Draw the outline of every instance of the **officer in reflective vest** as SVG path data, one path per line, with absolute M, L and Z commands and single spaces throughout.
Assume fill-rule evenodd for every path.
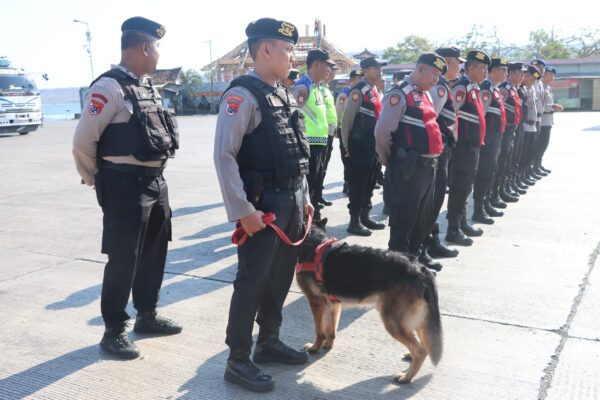
M 480 86 L 480 90 L 486 122 L 486 132 L 484 145 L 481 149 L 475 182 L 473 196 L 475 204 L 472 221 L 486 224 L 493 224 L 494 220 L 489 217 L 500 217 L 504 214 L 494 207 L 506 208 L 506 204 L 497 197 L 491 198 L 491 191 L 502 141 L 502 136 L 506 129 L 506 113 L 503 98 L 498 85 L 507 79 L 508 60 L 501 58 L 492 58 L 488 71 L 488 78 Z
M 309 147 L 304 130 L 304 116 L 292 95 L 279 81 L 288 75 L 294 61 L 294 46 L 298 39 L 298 31 L 292 23 L 267 18 L 263 18 L 249 24 L 246 30 L 249 51 L 254 61 L 254 70 L 234 80 L 222 97 L 215 135 L 214 161 L 229 222 L 238 221 L 249 236 L 246 242 L 238 248 L 238 271 L 234 282 L 225 341 L 230 350 L 224 377 L 226 381 L 256 392 L 267 392 L 274 388 L 273 378 L 262 372 L 249 358 L 252 346 L 252 333 L 255 320 L 260 325 L 253 360 L 257 363 L 301 364 L 309 361 L 306 352 L 290 348 L 279 339 L 279 331 L 282 321 L 282 308 L 292 282 L 299 248 L 284 244 L 274 230 L 266 227 L 262 219 L 264 213 L 273 212 L 276 216 L 275 222 L 292 241 L 299 240 L 304 229 L 303 219 L 312 213 L 305 176 L 308 172 Z
M 337 66 L 331 66 L 321 88 L 326 108 L 326 118 L 329 126 L 327 147 L 324 162 L 324 170 L 319 184 L 317 188 L 317 192 L 315 196 L 317 199 L 318 204 L 325 206 L 331 206 L 333 203 L 323 198 L 323 185 L 325 176 L 326 176 L 328 164 L 330 160 L 333 147 L 333 143 L 336 133 L 338 124 L 338 120 L 334 96 L 330 89 L 329 84 L 335 76 L 335 71 L 339 69 Z
M 160 96 L 146 76 L 155 71 L 159 56 L 159 42 L 165 33 L 165 28 L 158 23 L 141 17 L 127 19 L 121 26 L 121 62 L 95 80 L 90 87 L 83 112 L 76 129 L 73 142 L 73 153 L 77 169 L 86 185 L 94 186 L 97 198 L 103 212 L 102 253 L 108 255 L 102 287 L 101 310 L 105 325 L 105 331 L 100 345 L 103 350 L 123 359 L 137 358 L 140 353 L 138 348 L 129 338 L 126 332 L 126 323 L 129 318 L 126 307 L 131 293 L 137 314 L 134 332 L 155 334 L 176 334 L 183 328 L 173 321 L 156 314 L 159 291 L 162 283 L 168 244 L 171 239 L 171 210 L 169 206 L 168 189 L 163 174 L 167 159 L 173 157 L 178 146 L 178 132 L 174 113 L 163 107 Z
M 487 69 L 490 64 L 490 58 L 483 51 L 473 50 L 467 54 L 465 66 L 465 73 L 456 83 L 452 89 L 458 117 L 458 138 L 449 170 L 448 227 L 445 241 L 469 247 L 473 242 L 469 236 L 482 236 L 483 231 L 468 224 L 466 217 L 467 202 L 472 189 L 479 161 L 480 146 L 484 145 L 486 122 L 478 84 L 484 81 L 487 75 Z
M 329 133 L 329 125 L 327 119 L 327 109 L 321 87 L 329 71 L 330 67 L 335 65 L 327 51 L 320 49 L 312 49 L 308 52 L 306 61 L 307 67 L 307 73 L 297 81 L 292 90 L 293 95 L 304 113 L 306 125 L 306 135 L 310 144 L 310 158 L 308 180 L 311 202 L 315 207 L 314 222 L 324 227 L 328 219 L 322 218 L 318 204 L 323 179 L 325 159 Z
M 369 214 L 372 207 L 371 201 L 376 179 L 376 167 L 378 162 L 375 150 L 374 128 L 381 111 L 381 101 L 375 85 L 381 78 L 381 68 L 388 64 L 373 57 L 362 59 L 360 64 L 365 77 L 350 91 L 342 118 L 341 129 L 342 141 L 344 145 L 344 153 L 348 157 L 349 183 L 349 204 L 350 222 L 347 229 L 349 233 L 361 236 L 371 236 L 371 229 L 384 229 L 385 225 L 370 218 Z
M 513 189 L 509 178 L 514 154 L 515 131 L 520 124 L 522 119 L 522 103 L 518 93 L 518 86 L 521 83 L 523 75 L 523 63 L 509 63 L 508 68 L 508 76 L 507 80 L 500 84 L 499 88 L 503 98 L 507 119 L 506 129 L 502 137 L 502 141 L 493 188 L 492 198 L 497 194 L 503 202 L 514 202 L 518 200 L 520 193 Z
M 414 71 L 385 95 L 383 102 L 383 108 L 375 129 L 376 151 L 382 164 L 386 165 L 385 192 L 385 201 L 390 211 L 389 218 L 390 232 L 389 249 L 404 252 L 414 260 L 420 255 L 425 237 L 430 232 L 435 221 L 433 214 L 434 190 L 437 159 L 443 150 L 442 135 L 429 91 L 437 82 L 447 67 L 443 58 L 435 53 L 424 53 L 418 59 Z M 425 266 L 432 267 L 431 263 Z
M 437 84 L 430 91 L 437 117 L 437 121 L 442 133 L 443 151 L 438 160 L 438 165 L 436 173 L 436 177 L 433 214 L 436 222 L 446 195 L 446 190 L 448 183 L 448 167 L 452 150 L 456 143 L 457 137 L 457 117 L 455 111 L 454 101 L 448 80 L 453 81 L 459 77 L 460 69 L 460 64 L 467 61 L 460 56 L 460 50 L 455 47 L 441 47 L 434 52 L 443 57 L 447 65 L 447 71 Z M 456 257 L 459 250 L 447 248 L 439 239 L 439 224 L 435 223 L 431 233 L 426 240 L 426 251 L 422 251 L 422 258 L 430 256 L 436 258 Z M 425 260 L 431 263 L 434 260 Z

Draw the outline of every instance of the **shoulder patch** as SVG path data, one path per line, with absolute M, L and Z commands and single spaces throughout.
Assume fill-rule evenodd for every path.
M 238 95 L 230 95 L 228 96 L 227 97 L 227 101 L 228 103 L 233 102 L 242 103 L 244 100 L 244 98 Z
M 93 92 L 91 96 L 91 100 L 89 105 L 88 108 L 90 114 L 93 115 L 97 115 L 101 113 L 104 106 L 104 105 L 108 103 L 108 101 L 107 97 L 99 93 L 95 93 Z
M 226 99 L 226 103 L 227 102 L 225 111 L 227 115 L 232 116 L 234 115 L 238 112 L 240 104 L 244 102 L 244 98 L 242 96 L 238 95 L 228 95 Z
M 490 99 L 489 93 L 488 95 L 487 93 L 482 96 L 482 100 L 485 102 L 488 102 Z
M 466 92 L 462 90 L 458 90 L 456 93 L 456 100 L 457 102 L 461 102 L 464 99 Z
M 356 91 L 352 93 L 352 100 L 354 101 L 358 101 L 360 98 L 360 94 Z
M 346 99 L 346 96 L 343 96 L 339 98 L 339 104 L 344 104 Z
M 441 87 L 439 87 L 437 92 L 439 97 L 441 98 L 445 96 L 446 92 L 445 88 Z
M 392 106 L 396 106 L 400 101 L 400 96 L 395 94 L 390 96 L 390 105 Z

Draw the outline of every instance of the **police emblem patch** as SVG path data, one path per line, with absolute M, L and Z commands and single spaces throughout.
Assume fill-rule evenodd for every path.
M 91 100 L 88 109 L 91 115 L 96 115 L 100 114 L 104 106 L 104 105 L 108 103 L 108 99 L 103 95 L 99 93 L 92 93 L 91 98 Z
M 483 101 L 486 102 L 488 101 L 490 97 L 488 97 L 490 96 L 486 94 L 484 95 L 483 96 Z
M 392 95 L 390 98 L 390 102 L 391 106 L 395 106 L 399 103 L 400 99 L 401 98 L 397 95 Z
M 225 111 L 227 115 L 233 116 L 234 115 L 238 112 L 240 104 L 244 101 L 244 98 L 240 96 L 236 95 L 229 95 L 226 100 L 227 100 L 227 103 Z
M 345 103 L 345 97 L 340 97 L 339 102 L 340 106 L 341 105 Z
M 298 102 L 303 104 L 305 100 L 305 97 L 303 95 L 299 95 L 298 98 Z
M 160 27 L 156 29 L 156 34 L 161 38 L 165 35 L 166 31 L 165 27 L 161 25 Z
M 360 97 L 359 93 L 358 92 L 354 92 L 352 95 L 352 100 L 354 101 L 358 101 Z
M 456 96 L 456 98 L 457 102 L 461 102 L 463 99 L 465 95 L 465 92 L 463 91 L 457 91 Z
M 416 102 L 420 102 L 421 100 L 421 99 L 418 93 L 413 93 L 413 100 Z
M 446 92 L 444 88 L 443 87 L 439 87 L 441 88 L 438 88 L 438 96 L 441 98 L 445 96 Z

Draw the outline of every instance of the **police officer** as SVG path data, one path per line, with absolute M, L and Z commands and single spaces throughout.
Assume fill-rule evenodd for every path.
M 335 76 L 335 71 L 339 69 L 337 66 L 331 66 L 327 75 L 320 88 L 321 88 L 326 108 L 326 118 L 329 126 L 328 135 L 328 139 L 325 157 L 323 165 L 323 172 L 318 187 L 318 193 L 316 194 L 318 205 L 331 206 L 332 202 L 323 198 L 323 187 L 324 181 L 327 171 L 328 164 L 330 160 L 333 147 L 333 141 L 336 134 L 338 124 L 338 120 L 334 96 L 331 91 L 329 85 Z
M 338 132 L 337 132 L 339 143 L 340 154 L 344 169 L 343 173 L 344 177 L 344 183 L 342 192 L 347 195 L 348 191 L 348 171 L 347 162 L 348 158 L 345 153 L 344 146 L 341 137 L 341 122 L 343 113 L 348 95 L 352 87 L 359 83 L 363 76 L 362 70 L 353 70 L 350 74 L 350 82 L 348 86 L 343 89 L 336 97 L 336 108 L 338 119 Z
M 473 242 L 469 236 L 481 236 L 483 231 L 468 224 L 466 217 L 467 202 L 473 186 L 479 160 L 480 146 L 484 144 L 485 134 L 485 117 L 481 100 L 479 85 L 487 77 L 487 69 L 491 62 L 487 54 L 481 51 L 473 50 L 467 54 L 465 66 L 465 73 L 456 83 L 452 90 L 458 116 L 458 138 L 449 169 L 448 226 L 446 241 L 465 246 L 470 246 Z
M 525 73 L 523 81 L 524 91 L 526 95 L 527 114 L 524 118 L 523 128 L 524 132 L 523 137 L 523 148 L 521 158 L 519 165 L 519 171 L 522 183 L 528 186 L 533 186 L 536 180 L 532 174 L 532 166 L 535 154 L 535 147 L 537 127 L 537 123 L 538 107 L 541 103 L 537 100 L 537 92 L 535 88 L 536 83 L 540 80 L 542 75 L 535 66 L 529 65 Z
M 492 193 L 492 198 L 498 197 L 505 202 L 517 202 L 520 194 L 511 187 L 510 174 L 511 167 L 514 154 L 515 131 L 520 124 L 522 119 L 522 103 L 518 93 L 518 87 L 522 81 L 523 73 L 523 63 L 508 63 L 508 79 L 498 86 L 503 98 L 507 121 L 505 132 L 502 136 L 501 148 Z
M 381 100 L 375 85 L 381 78 L 381 68 L 388 64 L 373 57 L 369 57 L 361 60 L 360 65 L 364 75 L 363 79 L 351 89 L 347 100 L 342 118 L 341 129 L 342 141 L 344 145 L 344 153 L 348 157 L 349 185 L 349 204 L 350 222 L 347 229 L 349 233 L 361 236 L 371 236 L 371 229 L 376 230 L 384 229 L 385 225 L 372 220 L 369 215 L 372 206 L 371 199 L 376 181 L 376 168 L 378 162 L 375 147 L 374 129 L 381 110 Z
M 557 72 L 556 68 L 547 66 L 545 69 L 543 77 L 544 99 L 544 109 L 541 122 L 540 136 L 536 144 L 536 154 L 534 162 L 534 172 L 540 175 L 545 176 L 551 172 L 551 171 L 542 166 L 542 160 L 545 152 L 549 144 L 551 131 L 553 124 L 553 113 L 564 110 L 561 105 L 554 103 L 554 98 L 550 84 L 552 83 Z
M 433 211 L 435 177 L 438 158 L 443 149 L 442 136 L 429 90 L 438 83 L 439 77 L 446 72 L 447 67 L 443 58 L 435 53 L 424 53 L 418 59 L 414 71 L 402 82 L 387 93 L 383 101 L 383 108 L 375 129 L 376 149 L 382 164 L 386 166 L 385 195 L 390 214 L 389 219 L 390 230 L 389 249 L 406 253 L 410 257 L 415 259 L 419 256 L 424 239 L 431 231 L 434 222 Z
M 297 81 L 292 89 L 292 93 L 305 115 L 306 133 L 310 146 L 310 163 L 308 181 L 311 203 L 316 206 L 320 197 L 320 184 L 323 180 L 324 166 L 329 133 L 329 124 L 327 120 L 327 108 L 323 96 L 321 86 L 327 75 L 331 66 L 335 65 L 327 51 L 320 49 L 312 49 L 308 51 L 306 62 L 307 66 L 307 73 Z M 321 219 L 320 208 L 316 207 L 314 221 L 324 227 L 328 219 Z
M 284 78 L 282 81 L 283 85 L 289 90 L 291 90 L 293 86 L 296 82 L 298 80 L 299 74 L 299 70 L 296 69 L 292 69 L 288 75 L 288 77 Z
M 527 97 L 527 87 L 523 84 L 524 74 L 528 70 L 528 66 L 524 65 L 522 66 L 523 75 L 520 80 L 521 81 L 517 88 L 517 93 L 521 102 L 521 107 L 522 111 L 521 116 L 521 122 L 517 127 L 515 133 L 514 147 L 513 151 L 510 182 L 512 182 L 512 189 L 522 195 L 526 194 L 529 187 L 524 181 L 521 175 L 521 169 L 525 136 L 524 131 L 525 120 L 528 114 Z
M 507 79 L 508 60 L 501 58 L 492 58 L 488 71 L 488 78 L 480 86 L 480 92 L 485 118 L 486 129 L 484 146 L 480 150 L 479 162 L 475 179 L 473 193 L 474 203 L 473 221 L 485 224 L 493 224 L 494 220 L 489 216 L 500 217 L 504 214 L 492 206 L 491 191 L 502 141 L 502 136 L 506 128 L 506 113 L 502 96 L 498 86 Z M 493 205 L 502 208 L 506 208 L 506 204 L 496 198 Z
M 456 116 L 454 102 L 448 80 L 454 81 L 459 78 L 460 64 L 466 61 L 460 55 L 460 50 L 455 47 L 442 47 L 435 50 L 437 54 L 443 57 L 447 65 L 447 71 L 437 84 L 430 91 L 437 117 L 437 121 L 442 134 L 443 152 L 438 158 L 435 187 L 433 217 L 436 222 L 445 199 L 448 182 L 448 165 L 451 158 L 451 151 L 456 143 L 457 135 Z M 423 264 L 431 263 L 427 256 L 438 258 L 457 257 L 458 250 L 446 247 L 439 239 L 439 224 L 435 222 L 432 231 L 425 241 L 427 246 L 421 254 Z
M 534 143 L 532 148 L 531 163 L 528 172 L 528 178 L 532 180 L 536 181 L 547 175 L 546 173 L 538 174 L 535 167 L 537 152 L 538 154 L 538 145 L 541 134 L 541 123 L 544 110 L 546 106 L 546 98 L 544 85 L 541 79 L 535 82 L 533 86 L 534 92 L 535 90 L 537 115 L 536 120 L 536 131 L 534 137 Z M 543 77 L 546 65 L 546 63 L 543 59 L 535 58 L 531 61 L 531 65 L 535 66 L 541 77 Z
M 129 338 L 126 332 L 126 323 L 129 318 L 126 307 L 131 292 L 137 315 L 134 331 L 139 333 L 166 334 L 180 333 L 182 327 L 170 319 L 157 315 L 156 310 L 159 292 L 162 283 L 168 244 L 171 239 L 171 210 L 169 206 L 168 189 L 163 174 L 167 159 L 173 157 L 178 146 L 178 132 L 174 114 L 168 109 L 163 108 L 160 95 L 145 76 L 155 71 L 159 56 L 159 44 L 166 31 L 159 23 L 140 17 L 127 19 L 121 26 L 121 61 L 94 81 L 86 97 L 86 104 L 74 134 L 73 153 L 77 169 L 84 183 L 95 188 L 97 198 L 103 212 L 103 228 L 102 253 L 109 255 L 105 268 L 101 298 L 101 310 L 105 325 L 105 331 L 100 345 L 103 350 L 123 359 L 137 358 L 140 353 L 138 348 Z
M 297 28 L 291 23 L 267 18 L 263 18 L 249 24 L 246 30 L 249 51 L 254 61 L 254 70 L 234 80 L 222 97 L 215 135 L 214 161 L 229 221 L 238 221 L 250 237 L 238 250 L 238 267 L 230 308 L 226 342 L 230 349 L 224 379 L 253 391 L 264 392 L 272 390 L 274 385 L 273 379 L 261 371 L 249 358 L 252 345 L 252 331 L 255 318 L 260 327 L 253 359 L 255 363 L 274 362 L 289 364 L 302 364 L 308 361 L 306 352 L 293 350 L 279 340 L 279 331 L 282 321 L 282 308 L 293 278 L 299 248 L 284 244 L 274 230 L 265 226 L 262 218 L 267 211 L 276 214 L 275 222 L 292 241 L 299 240 L 303 231 L 303 220 L 314 211 L 309 199 L 306 177 L 309 167 L 309 145 L 304 132 L 304 116 L 290 92 L 277 82 L 288 75 L 294 61 L 294 46 L 299 38 Z

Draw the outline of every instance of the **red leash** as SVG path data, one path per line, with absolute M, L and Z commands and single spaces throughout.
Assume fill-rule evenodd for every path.
M 312 222 L 312 215 L 309 214 L 306 227 L 304 236 L 299 240 L 293 243 L 287 236 L 274 222 L 276 219 L 275 213 L 270 212 L 263 215 L 262 219 L 265 224 L 273 229 L 283 242 L 289 245 L 294 246 L 298 246 L 302 244 L 311 228 Z M 243 245 L 249 236 L 240 223 L 238 222 L 236 229 L 233 233 L 231 239 L 233 244 L 240 246 Z

